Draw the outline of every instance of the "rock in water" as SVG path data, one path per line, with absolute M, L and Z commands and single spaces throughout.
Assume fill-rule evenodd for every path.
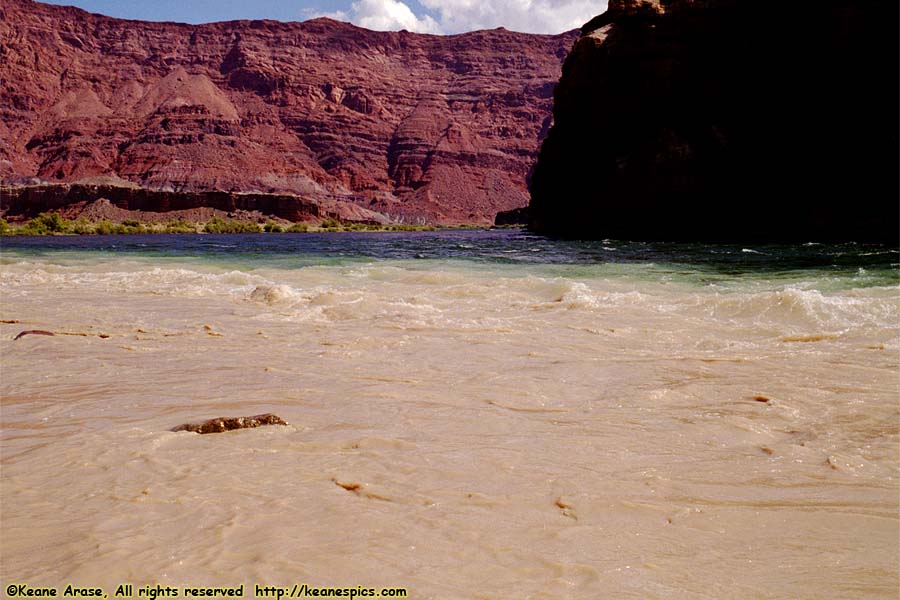
M 238 429 L 253 428 L 266 425 L 287 425 L 289 424 L 276 415 L 269 413 L 245 417 L 225 417 L 212 419 L 201 423 L 193 423 L 183 424 L 172 429 L 172 431 L 189 431 L 201 434 L 218 433 Z
M 845 0 L 767 4 L 736 0 L 609 0 L 609 10 L 585 25 L 563 68 L 563 76 L 555 92 L 554 125 L 543 144 L 531 182 L 530 226 L 536 231 L 565 237 L 701 241 L 898 241 L 898 67 L 897 36 L 898 3 Z

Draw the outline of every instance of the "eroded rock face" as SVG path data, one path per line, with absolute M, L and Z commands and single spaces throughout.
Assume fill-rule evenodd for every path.
M 543 145 L 531 183 L 530 225 L 537 231 L 566 237 L 683 240 L 858 240 L 896 241 L 898 236 L 898 99 L 897 4 L 852 0 L 767 4 L 729 0 L 610 0 L 610 10 L 587 23 L 566 62 L 555 96 L 555 124 Z
M 576 38 L 575 32 L 547 37 L 496 30 L 443 37 L 397 32 L 374 32 L 326 19 L 295 23 L 243 21 L 196 26 L 116 20 L 75 9 L 18 0 L 3 0 L 0 15 L 0 184 L 52 183 L 133 186 L 159 192 L 290 194 L 314 202 L 348 202 L 403 221 L 490 223 L 497 212 L 527 205 L 526 178 L 549 122 L 552 92 L 564 56 Z
M 181 425 L 172 429 L 172 431 L 189 431 L 201 434 L 218 433 L 238 429 L 253 428 L 268 425 L 288 425 L 285 421 L 276 415 L 269 413 L 265 414 L 245 417 L 227 417 L 208 420 L 201 423 L 190 423 Z
M 287 194 L 232 193 L 226 192 L 184 192 L 156 191 L 138 188 L 104 185 L 77 185 L 57 184 L 38 186 L 0 187 L 0 200 L 4 209 L 11 214 L 33 217 L 40 212 L 58 211 L 69 217 L 81 216 L 87 210 L 104 205 L 121 210 L 124 218 L 131 217 L 126 211 L 155 212 L 163 219 L 170 214 L 181 214 L 204 208 L 210 208 L 221 213 L 252 212 L 274 216 L 291 221 L 311 220 L 326 214 L 317 203 Z M 120 220 L 115 213 L 108 211 L 99 217 Z

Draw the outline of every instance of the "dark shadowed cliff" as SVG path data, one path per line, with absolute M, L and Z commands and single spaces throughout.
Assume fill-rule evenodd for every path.
M 528 205 L 526 178 L 550 121 L 552 94 L 563 59 L 577 37 L 575 32 L 553 36 L 520 34 L 500 29 L 445 37 L 396 32 L 374 32 L 326 19 L 297 23 L 242 21 L 197 26 L 120 20 L 26 0 L 2 0 L 0 8 L 0 186 L 41 184 L 25 192 L 0 194 L 7 217 L 13 205 L 35 212 L 67 201 L 89 204 L 100 191 L 119 208 L 162 211 L 173 203 L 193 207 L 208 201 L 265 212 L 267 205 L 286 206 L 283 195 L 300 197 L 304 215 L 311 201 L 336 216 L 446 223 L 491 223 L 496 212 Z M 192 193 L 180 202 L 173 194 Z
M 534 230 L 567 237 L 690 240 L 898 240 L 898 4 L 857 0 L 767 3 L 736 0 L 610 0 L 609 11 L 589 22 L 565 63 L 563 77 L 555 93 L 554 126 L 543 145 L 532 180 L 530 213 Z

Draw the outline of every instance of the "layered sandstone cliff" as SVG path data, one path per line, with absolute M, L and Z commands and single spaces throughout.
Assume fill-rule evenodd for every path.
M 394 220 L 445 223 L 490 223 L 498 211 L 524 206 L 528 200 L 525 180 L 550 122 L 551 97 L 561 63 L 577 35 L 539 36 L 496 30 L 444 37 L 398 32 L 374 32 L 326 19 L 297 23 L 243 21 L 195 26 L 117 20 L 71 8 L 46 5 L 25 0 L 3 0 L 0 13 L 0 186 L 40 185 L 26 195 L 37 210 L 47 183 L 74 184 L 81 195 L 96 187 L 142 188 L 156 193 L 114 192 L 115 198 L 171 198 L 173 193 L 209 193 L 288 195 L 344 210 L 352 204 Z M 11 205 L 0 193 L 0 209 L 11 215 Z M 56 189 L 47 198 L 51 205 L 60 192 Z
M 608 11 L 589 22 L 565 63 L 563 76 L 555 95 L 555 123 L 542 148 L 532 181 L 531 224 L 536 231 L 571 237 L 689 240 L 896 240 L 898 236 L 898 3 L 830 0 L 814 3 L 762 3 L 737 0 L 610 0 Z

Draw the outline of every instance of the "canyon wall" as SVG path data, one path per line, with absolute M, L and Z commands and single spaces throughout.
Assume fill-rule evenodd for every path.
M 554 126 L 544 142 L 531 184 L 530 225 L 536 231 L 565 237 L 727 241 L 734 240 L 898 240 L 898 218 L 898 8 L 897 3 L 844 0 L 768 3 L 733 0 L 610 0 L 608 11 L 586 24 L 564 66 L 563 77 L 555 93 Z
M 370 31 L 328 19 L 294 23 L 243 21 L 198 25 L 125 21 L 25 0 L 3 0 L 0 11 L 0 184 L 9 188 L 36 186 L 28 195 L 33 213 L 47 195 L 48 207 L 60 192 L 47 184 L 74 184 L 83 202 L 92 189 L 137 188 L 154 192 L 140 198 L 171 198 L 171 193 L 287 195 L 330 206 L 357 206 L 392 221 L 440 223 L 492 223 L 496 213 L 528 205 L 526 179 L 551 120 L 552 91 L 577 32 L 545 37 L 497 29 L 450 36 Z M 0 211 L 14 217 L 10 193 L 0 195 Z M 119 201 L 135 192 L 118 192 Z

